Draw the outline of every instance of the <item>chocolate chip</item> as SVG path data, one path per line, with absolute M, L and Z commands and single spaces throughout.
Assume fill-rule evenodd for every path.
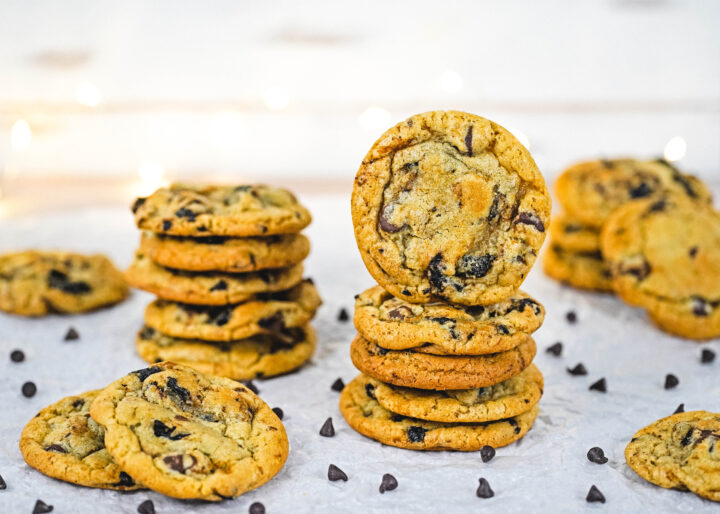
M 332 383 L 331 388 L 331 390 L 338 392 L 340 392 L 344 389 L 345 385 L 343 380 L 341 380 L 343 379 L 339 377 Z
M 493 201 L 489 210 L 488 216 L 487 217 L 487 221 L 492 221 L 498 214 L 498 210 L 500 199 L 504 197 L 498 191 L 496 186 L 494 190 L 494 194 Z
M 144 325 L 139 334 L 140 339 L 149 340 L 153 338 L 156 332 L 154 329 L 146 325 Z M 157 361 L 161 363 L 161 360 Z
M 228 289 L 228 285 L 226 281 L 222 279 L 215 283 L 209 290 L 210 292 L 215 291 L 224 291 Z
M 638 281 L 642 281 L 650 274 L 651 270 L 651 265 L 645 260 L 643 258 L 641 262 L 621 263 L 619 270 L 620 274 L 627 274 L 635 276 Z
M 209 309 L 208 312 L 209 322 L 214 324 L 218 326 L 222 326 L 226 325 L 229 321 L 231 317 L 232 313 L 232 306 L 224 306 L 222 307 Z
M 324 437 L 335 437 L 335 432 L 331 417 L 328 417 L 320 429 L 319 434 Z
M 675 375 L 671 374 L 667 374 L 665 378 L 664 388 L 666 389 L 666 390 L 675 388 L 679 383 L 679 380 Z
M 150 376 L 163 370 L 156 366 L 153 366 L 148 368 L 137 370 L 130 373 L 135 375 L 139 378 L 142 383 Z
M 282 409 L 278 407 L 273 407 L 272 410 L 277 416 L 280 420 L 282 420 L 284 416 L 284 413 Z
M 263 504 L 259 502 L 255 502 L 249 506 L 249 514 L 265 514 L 266 510 Z
M 589 461 L 598 464 L 604 464 L 608 462 L 608 458 L 604 456 L 604 451 L 599 447 L 594 447 L 587 451 L 587 457 Z
M 348 477 L 345 472 L 344 472 L 339 468 L 333 464 L 330 464 L 328 470 L 327 475 L 329 480 L 334 482 L 339 480 L 348 481 Z
M 663 199 L 657 201 L 650 205 L 647 211 L 648 214 L 653 213 L 660 212 L 665 210 L 667 206 L 667 202 Z
M 28 381 L 29 382 L 25 382 L 22 386 L 22 392 L 23 396 L 29 398 L 33 397 L 36 393 L 37 389 L 36 385 L 32 382 Z
M 498 333 L 503 334 L 501 335 L 506 335 L 510 334 L 510 332 L 506 325 L 500 324 L 498 324 L 496 328 L 497 328 Z
M 486 463 L 493 459 L 496 454 L 495 450 L 492 446 L 486 445 L 481 448 L 480 452 L 481 460 L 485 463 Z
M 641 182 L 638 186 L 632 188 L 628 191 L 632 199 L 642 198 L 648 196 L 653 192 L 652 188 L 645 182 Z
M 575 324 L 577 321 L 577 315 L 575 311 L 568 311 L 566 314 L 566 318 L 567 322 L 571 324 Z
M 378 224 L 381 230 L 388 233 L 396 233 L 403 229 L 405 225 L 401 226 L 397 226 L 391 223 L 387 218 L 392 215 L 392 212 L 394 208 L 394 204 L 390 204 L 384 206 L 380 211 L 378 218 Z
M 607 391 L 606 379 L 603 377 L 589 386 L 589 390 L 597 391 L 599 392 L 606 393 Z
M 10 355 L 10 357 L 11 361 L 16 363 L 23 362 L 25 359 L 25 353 L 20 350 L 13 350 Z
M 139 208 L 146 202 L 147 198 L 145 198 L 139 197 L 141 198 L 136 198 L 131 207 L 132 213 L 136 213 Z
M 596 502 L 605 503 L 605 497 L 595 485 L 592 485 L 586 497 L 586 501 L 590 503 Z
M 349 315 L 346 309 L 345 308 L 341 308 L 338 313 L 337 318 L 338 321 L 343 323 L 348 321 L 349 319 Z
M 0 476 L 0 490 L 4 490 L 7 489 L 7 485 L 5 481 L 1 475 Z
M 409 442 L 420 442 L 424 441 L 425 435 L 427 430 L 419 426 L 410 426 L 407 432 Z
M 712 310 L 712 306 L 708 301 L 703 298 L 695 295 L 692 299 L 693 303 L 693 314 L 700 317 L 704 317 L 709 316 Z
M 444 289 L 447 282 L 447 277 L 443 273 L 446 267 L 443 261 L 443 257 L 441 253 L 437 253 L 431 260 L 428 266 L 428 277 L 430 282 L 436 289 L 440 290 Z
M 585 367 L 582 363 L 578 363 L 575 367 L 571 368 L 566 368 L 568 373 L 574 376 L 576 376 L 587 375 L 588 373 Z
M 515 418 L 511 418 L 506 420 L 513 428 L 514 426 L 514 431 L 517 435 L 518 434 L 521 432 L 521 429 L 518 423 Z
M 467 150 L 467 155 L 472 157 L 473 154 L 472 149 L 473 127 L 474 126 L 470 125 L 466 133 L 464 140 Z
M 490 498 L 494 496 L 494 492 L 490 486 L 488 481 L 484 478 L 480 477 L 479 480 L 479 485 L 476 492 L 477 497 L 485 499 Z
M 690 428 L 687 432 L 686 434 L 680 442 L 681 446 L 686 447 L 684 446 L 688 446 L 692 441 L 692 438 L 694 429 Z
M 35 504 L 33 509 L 32 514 L 45 514 L 51 512 L 52 512 L 54 507 L 45 503 L 41 500 L 38 499 Z
M 146 500 L 140 504 L 137 509 L 138 514 L 155 514 L 155 510 L 153 502 L 150 500 Z
M 180 218 L 187 218 L 190 222 L 194 222 L 198 214 L 194 212 L 186 207 L 182 207 L 175 212 L 175 216 L 176 216 Z
M 546 350 L 546 352 L 558 357 L 562 354 L 563 347 L 562 343 L 558 341 L 558 342 L 555 343 L 549 346 Z
M 703 349 L 701 353 L 701 363 L 712 363 L 714 360 L 716 355 L 715 352 L 709 349 Z
M 533 213 L 527 212 L 521 212 L 517 217 L 514 222 L 514 224 L 523 224 L 530 225 L 536 228 L 541 233 L 545 232 L 545 227 L 542 221 L 538 216 Z
M 383 495 L 385 491 L 391 491 L 397 489 L 398 485 L 397 479 L 393 475 L 387 473 L 383 475 L 379 488 L 379 492 Z
M 169 220 L 163 220 L 162 225 L 162 230 L 165 231 L 169 230 L 172 226 L 172 222 Z
M 259 390 L 253 382 L 252 380 L 248 380 L 246 381 L 242 381 L 240 382 L 244 385 L 254 393 L 259 395 Z
M 119 478 L 118 482 L 112 485 L 118 487 L 131 487 L 135 485 L 134 481 L 130 475 L 123 471 L 119 472 Z
M 492 267 L 493 263 L 498 257 L 494 255 L 486 254 L 481 256 L 465 255 L 459 260 L 457 267 L 457 276 L 479 278 L 486 276 Z
M 166 391 L 172 396 L 177 399 L 182 403 L 187 403 L 191 395 L 189 391 L 179 385 L 175 377 L 171 377 L 167 379 L 166 387 Z
M 395 320 L 403 320 L 413 315 L 412 310 L 406 306 L 402 305 L 388 311 L 388 318 Z
M 685 412 L 684 402 L 678 405 L 678 406 L 674 412 L 673 414 L 676 414 Z
M 699 250 L 697 246 L 694 246 L 689 249 L 688 254 L 690 258 L 695 258 Z
M 189 433 L 183 433 L 173 434 L 177 427 L 171 427 L 158 420 L 154 420 L 153 427 L 153 432 L 156 437 L 161 437 L 169 439 L 174 441 L 182 439 L 189 436 Z
M 197 462 L 197 460 L 194 456 L 190 455 L 191 462 L 189 466 L 185 466 L 185 462 L 184 455 L 171 455 L 163 458 L 163 462 L 171 469 L 179 473 L 184 474 L 189 469 L 193 467 Z
M 77 295 L 90 292 L 91 288 L 88 283 L 81 281 L 71 281 L 67 274 L 58 270 L 53 269 L 48 273 L 47 282 L 48 287 L 55 289 L 58 289 L 66 293 Z
M 44 448 L 45 451 L 51 451 L 59 453 L 67 453 L 67 450 L 63 447 L 58 444 L 52 444 Z
M 74 327 L 70 327 L 66 333 L 64 337 L 65 342 L 66 341 L 71 341 L 78 340 L 80 336 L 79 335 L 79 334 Z
M 374 391 L 375 387 L 373 384 L 369 384 L 369 383 L 365 385 L 365 388 L 367 396 L 372 399 L 375 399 Z

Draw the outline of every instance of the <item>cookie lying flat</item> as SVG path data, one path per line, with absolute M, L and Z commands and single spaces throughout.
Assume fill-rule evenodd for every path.
M 375 398 L 381 406 L 394 413 L 409 417 L 438 422 L 486 422 L 510 418 L 527 412 L 538 403 L 543 392 L 543 376 L 534 364 L 532 364 L 519 374 L 495 385 L 479 389 L 433 391 L 393 386 L 368 377 Z
M 565 214 L 559 214 L 552 217 L 550 233 L 553 241 L 563 248 L 573 252 L 598 252 L 600 249 L 600 230 L 596 227 L 584 225 L 578 221 Z
M 178 303 L 165 300 L 157 300 L 148 305 L 145 312 L 145 320 L 147 325 L 167 335 L 182 338 L 194 338 L 210 341 L 231 341 L 248 337 L 262 333 L 280 333 L 286 328 L 303 326 L 309 322 L 322 302 L 314 285 L 310 280 L 305 280 L 290 290 L 260 295 L 255 299 L 240 304 L 220 306 L 202 306 Z
M 216 236 L 197 238 L 170 236 L 145 232 L 141 238 L 140 251 L 162 266 L 175 269 L 195 271 L 221 271 L 235 273 L 248 272 L 267 269 L 288 267 L 299 263 L 308 256 L 310 245 L 308 240 L 303 234 L 294 234 L 247 238 L 231 238 Z
M 551 239 L 551 243 L 543 255 L 543 271 L 552 278 L 575 288 L 606 292 L 612 291 L 611 274 L 608 266 L 603 259 L 602 255 L 599 251 L 589 252 L 576 252 L 565 249 Z
M 366 155 L 356 177 L 352 195 L 352 215 L 357 243 L 366 266 L 377 282 L 395 296 L 416 303 L 426 303 L 436 298 L 466 305 L 492 304 L 510 296 L 525 279 L 543 242 L 550 217 L 550 198 L 543 178 L 528 151 L 504 128 L 479 116 L 455 111 L 436 111 L 413 116 L 385 132 Z
M 612 285 L 619 296 L 629 303 L 644 307 L 654 322 L 667 332 L 694 339 L 706 339 L 720 336 L 720 213 L 707 206 L 679 197 L 670 197 L 666 199 L 633 202 L 617 210 L 608 220 L 602 234 L 602 249 L 612 271 Z
M 264 185 L 219 186 L 205 185 L 174 184 L 167 188 L 158 189 L 149 197 L 136 199 L 132 208 L 138 228 L 164 234 L 199 237 L 215 235 L 243 237 L 295 233 L 306 227 L 311 222 L 311 216 L 289 191 Z
M 157 265 L 143 253 L 137 252 L 134 260 L 125 273 L 126 280 L 133 286 L 154 294 L 163 299 L 184 303 L 206 305 L 224 305 L 251 300 L 256 294 L 281 291 L 291 288 L 301 282 L 303 270 L 302 263 L 292 267 L 239 274 L 233 274 L 218 272 L 207 272 L 197 273 L 175 270 Z
M 41 410 L 24 428 L 20 437 L 19 446 L 24 459 L 32 467 L 50 477 L 83 486 L 121 490 L 132 490 L 140 488 L 130 476 L 121 469 L 105 448 L 103 427 L 90 418 L 90 405 L 101 391 L 90 391 L 80 395 L 67 397 Z
M 215 501 L 236 496 L 262 485 L 280 471 L 288 455 L 288 442 L 284 427 L 276 415 L 262 400 L 241 384 L 229 379 L 206 375 L 174 363 L 162 362 L 151 367 L 133 372 L 111 384 L 101 392 L 91 406 L 92 418 L 106 427 L 105 442 L 108 451 L 129 474 L 149 488 L 172 497 Z
M 538 406 L 518 416 L 504 420 L 485 423 L 473 423 L 461 424 L 441 423 L 410 418 L 395 414 L 381 406 L 373 396 L 372 383 L 368 377 L 359 375 L 343 389 L 340 399 L 340 410 L 350 426 L 360 433 L 387 445 L 416 450 L 443 450 L 476 451 L 487 445 L 497 448 L 507 445 L 523 437 L 532 425 L 538 413 Z
M 507 299 L 489 306 L 460 306 L 443 303 L 413 304 L 394 297 L 380 286 L 375 286 L 360 294 L 356 299 L 354 322 L 359 333 L 367 340 L 384 348 L 394 350 L 412 349 L 416 351 L 441 355 L 476 355 L 500 352 L 514 348 L 541 326 L 545 313 L 544 308 L 526 293 L 519 291 Z
M 279 334 L 264 334 L 237 341 L 214 343 L 198 340 L 173 338 L 146 326 L 138 334 L 136 340 L 136 349 L 141 358 L 150 364 L 165 360 L 174 362 L 191 367 L 205 373 L 222 376 L 236 380 L 244 380 L 281 375 L 297 369 L 312 357 L 316 346 L 316 334 L 310 326 L 286 330 Z
M 386 350 L 366 340 L 358 335 L 351 344 L 351 359 L 356 368 L 365 374 L 380 381 L 399 386 L 437 390 L 481 388 L 496 384 L 514 376 L 530 365 L 536 352 L 535 341 L 530 337 L 513 349 L 494 354 L 475 356 L 441 356 L 415 352 L 411 350 L 398 351 Z
M 55 312 L 64 313 L 76 313 L 88 311 L 119 302 L 128 296 L 128 288 L 122 275 L 105 256 L 99 255 L 90 256 L 60 251 L 26 251 L 22 252 L 0 255 L 0 310 L 20 315 L 31 316 L 40 316 Z
M 720 501 L 720 449 L 718 445 L 720 437 L 720 414 L 703 411 L 694 411 L 676 414 L 659 420 L 636 433 L 625 449 L 625 456 L 628 465 L 645 480 L 665 488 L 688 489 L 697 494 L 714 501 Z
M 676 194 L 707 203 L 710 203 L 711 196 L 706 186 L 698 178 L 682 173 L 665 160 L 654 160 L 616 159 L 583 162 L 570 167 L 559 176 L 555 183 L 555 190 L 557 197 L 569 216 L 586 225 L 600 228 L 614 210 L 630 201 L 642 198 L 656 199 L 668 193 Z

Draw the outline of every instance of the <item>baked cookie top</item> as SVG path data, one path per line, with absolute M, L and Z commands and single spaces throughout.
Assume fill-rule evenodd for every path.
M 100 391 L 90 391 L 79 395 L 66 397 L 58 402 L 43 409 L 28 423 L 21 433 L 19 445 L 23 457 L 28 464 L 42 473 L 53 478 L 84 486 L 121 490 L 132 490 L 140 488 L 131 477 L 121 469 L 105 448 L 103 427 L 90 418 L 90 406 Z
M 541 326 L 545 313 L 543 306 L 526 293 L 518 291 L 507 299 L 489 306 L 463 306 L 444 303 L 413 304 L 393 296 L 379 285 L 365 291 L 356 298 L 354 321 L 356 328 L 364 338 L 386 349 L 397 350 L 409 349 L 442 355 L 472 355 L 494 353 L 511 349 L 526 340 L 528 336 Z
M 195 271 L 221 271 L 235 273 L 249 272 L 266 269 L 288 267 L 301 262 L 309 254 L 310 246 L 308 238 L 301 234 L 291 234 L 262 237 L 233 238 L 218 236 L 197 238 L 174 236 L 143 232 L 139 250 L 157 263 L 168 268 Z
M 136 348 L 141 358 L 151 364 L 161 361 L 170 361 L 191 367 L 203 373 L 222 376 L 236 380 L 248 380 L 256 378 L 265 378 L 287 373 L 301 366 L 312 357 L 316 346 L 316 336 L 314 330 L 309 325 L 302 327 L 285 330 L 281 335 L 263 334 L 236 341 L 213 343 L 200 340 L 175 338 L 161 333 L 146 325 L 138 334 L 136 340 Z
M 434 391 L 394 386 L 373 379 L 369 379 L 375 397 L 379 404 L 390 411 L 405 416 L 432 421 L 462 423 L 484 422 L 500 420 L 516 416 L 528 411 L 538 403 L 543 392 L 543 376 L 533 363 L 519 374 L 495 385 L 477 389 Z
M 357 243 L 366 266 L 376 281 L 394 295 L 414 303 L 427 303 L 436 298 L 467 305 L 495 303 L 511 295 L 523 281 L 531 267 L 543 242 L 550 218 L 551 201 L 543 178 L 528 151 L 504 128 L 479 116 L 455 111 L 435 111 L 413 116 L 391 128 L 377 140 L 365 157 L 356 176 L 352 196 L 352 215 Z
M 101 392 L 91 406 L 92 418 L 106 427 L 105 443 L 109 452 L 128 473 L 151 489 L 172 497 L 216 501 L 237 496 L 266 482 L 282 468 L 288 453 L 288 440 L 283 425 L 273 411 L 244 385 L 229 379 L 203 374 L 187 367 L 168 362 L 160 362 L 151 367 L 133 372 L 111 384 Z
M 305 280 L 296 286 L 288 290 L 276 293 L 262 294 L 255 299 L 240 304 L 219 306 L 209 306 L 178 303 L 166 300 L 156 300 L 148 305 L 145 312 L 146 324 L 167 335 L 182 338 L 196 338 L 208 341 L 231 341 L 262 333 L 273 333 L 280 337 L 287 328 L 303 326 L 313 318 L 317 309 L 322 302 L 314 284 L 309 280 Z
M 626 447 L 625 454 L 627 464 L 644 479 L 665 488 L 688 489 L 697 494 L 714 501 L 720 501 L 720 450 L 718 446 L 720 435 L 720 414 L 703 411 L 693 411 L 673 415 L 659 420 L 637 432 Z
M 552 239 L 565 249 L 577 252 L 598 252 L 600 249 L 600 230 L 596 227 L 585 225 L 574 219 L 566 214 L 554 215 L 551 222 L 550 234 Z
M 141 252 L 137 252 L 134 259 L 124 276 L 131 285 L 154 294 L 163 299 L 184 303 L 204 305 L 224 305 L 246 301 L 258 294 L 282 291 L 293 287 L 302 281 L 303 265 L 298 264 L 291 267 L 238 274 L 218 272 L 190 272 L 163 267 L 155 263 L 146 255 Z
M 555 182 L 555 190 L 557 197 L 569 216 L 586 225 L 599 228 L 615 209 L 630 201 L 643 198 L 654 199 L 669 193 L 676 194 L 707 203 L 711 201 L 711 195 L 705 184 L 692 175 L 685 174 L 663 159 L 652 160 L 618 159 L 608 160 L 604 159 L 575 164 L 563 172 Z
M 118 302 L 127 297 L 128 288 L 122 275 L 107 257 L 100 255 L 87 255 L 58 251 L 24 251 L 0 255 L 0 310 L 20 315 L 39 316 L 55 312 L 62 313 L 77 313 L 92 310 Z
M 537 404 L 525 413 L 507 419 L 485 423 L 442 423 L 406 417 L 389 411 L 380 405 L 374 395 L 373 384 L 378 383 L 363 375 L 359 375 L 343 389 L 340 399 L 340 410 L 350 426 L 361 434 L 385 444 L 402 448 L 418 450 L 443 450 L 476 451 L 487 445 L 497 448 L 507 445 L 523 437 L 532 425 L 538 413 Z
M 618 209 L 607 221 L 602 233 L 602 252 L 611 268 L 613 288 L 624 299 L 630 303 L 645 307 L 658 322 L 664 322 L 668 329 L 686 337 L 709 338 L 720 335 L 720 214 L 711 207 L 680 196 L 658 199 L 649 199 L 630 203 Z
M 611 272 L 600 251 L 574 251 L 566 249 L 551 238 L 549 246 L 543 253 L 542 262 L 545 274 L 558 281 L 576 288 L 602 292 L 612 291 Z
M 132 208 L 138 228 L 164 234 L 183 236 L 236 236 L 240 237 L 295 233 L 306 227 L 312 219 L 307 209 L 298 203 L 294 195 L 287 190 L 263 185 L 240 185 L 236 186 L 196 185 L 176 183 L 167 188 L 161 188 L 148 197 L 135 199 Z

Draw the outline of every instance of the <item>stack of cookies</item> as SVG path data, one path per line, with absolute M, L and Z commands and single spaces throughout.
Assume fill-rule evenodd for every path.
M 144 327 L 137 333 L 136 346 L 141 357 L 149 363 L 168 360 L 188 365 L 204 372 L 240 380 L 278 375 L 294 370 L 311 358 L 316 345 L 316 335 L 309 324 L 321 302 L 313 281 L 303 278 L 303 261 L 309 252 L 309 241 L 300 231 L 310 223 L 310 214 L 289 191 L 261 185 L 245 186 L 194 186 L 177 184 L 136 200 L 132 208 L 138 227 L 144 231 L 135 259 L 125 274 L 129 283 L 159 297 L 146 308 Z
M 532 363 L 537 349 L 531 335 L 542 324 L 545 312 L 541 304 L 518 288 L 530 270 L 544 240 L 551 204 L 545 182 L 527 150 L 504 128 L 483 118 L 463 112 L 428 112 L 411 117 L 387 131 L 368 152 L 357 175 L 352 196 L 352 213 L 357 243 L 367 269 L 379 284 L 356 297 L 354 320 L 359 333 L 351 345 L 351 361 L 363 373 L 346 386 L 341 395 L 340 408 L 348 423 L 358 432 L 388 445 L 421 450 L 446 449 L 489 452 L 519 439 L 530 429 L 538 413 L 538 403 L 543 391 L 543 376 Z

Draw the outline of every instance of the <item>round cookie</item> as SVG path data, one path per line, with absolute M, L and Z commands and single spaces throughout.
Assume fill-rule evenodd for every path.
M 410 418 L 395 414 L 381 406 L 374 397 L 372 379 L 360 374 L 343 389 L 340 399 L 340 409 L 348 424 L 359 433 L 387 445 L 414 450 L 443 450 L 476 451 L 487 445 L 497 448 L 508 445 L 524 436 L 531 427 L 538 413 L 537 405 L 527 412 L 505 420 L 483 423 L 441 423 Z
M 600 249 L 600 231 L 598 228 L 585 225 L 565 214 L 553 216 L 550 226 L 550 233 L 552 240 L 564 249 L 575 252 L 598 252 Z
M 611 274 L 606 262 L 599 251 L 589 252 L 576 252 L 565 249 L 558 244 L 551 240 L 549 247 L 544 253 L 542 260 L 544 272 L 553 279 L 576 288 L 602 292 L 612 292 Z
M 192 185 L 179 183 L 158 190 L 148 197 L 135 199 L 132 208 L 138 228 L 158 233 L 182 236 L 228 236 L 241 237 L 296 233 L 306 227 L 312 219 L 306 208 L 299 204 L 293 194 L 286 190 L 263 185 L 218 186 L 212 185 Z
M 161 362 L 150 367 L 133 372 L 114 382 L 102 391 L 90 407 L 93 419 L 106 427 L 105 442 L 108 451 L 129 474 L 151 489 L 175 498 L 217 501 L 237 496 L 263 484 L 280 471 L 288 455 L 288 439 L 282 423 L 271 409 L 245 386 L 227 378 L 205 375 L 187 367 L 168 362 Z
M 133 490 L 141 488 L 131 477 L 121 469 L 105 448 L 103 427 L 89 417 L 90 406 L 100 391 L 90 391 L 79 395 L 67 397 L 43 409 L 26 425 L 20 436 L 19 447 L 25 461 L 32 467 L 50 477 L 83 486 L 121 490 Z
M 167 335 L 180 338 L 194 338 L 210 341 L 231 341 L 248 337 L 262 333 L 274 333 L 281 334 L 286 328 L 303 326 L 309 322 L 322 302 L 314 285 L 310 280 L 305 280 L 291 289 L 277 293 L 261 294 L 255 299 L 240 304 L 220 306 L 202 306 L 178 303 L 159 299 L 148 305 L 145 312 L 145 320 L 147 325 Z
M 136 349 L 141 358 L 151 364 L 165 360 L 194 368 L 201 372 L 225 377 L 237 380 L 248 380 L 285 374 L 300 367 L 312 357 L 316 347 L 316 336 L 314 330 L 309 326 L 287 330 L 277 335 L 257 335 L 246 339 L 228 342 L 212 343 L 200 340 L 181 339 L 167 336 L 147 326 L 138 333 L 136 340 Z
M 241 238 L 232 238 L 217 236 L 196 238 L 173 236 L 144 232 L 141 239 L 140 251 L 156 263 L 169 268 L 194 271 L 220 271 L 234 273 L 250 272 L 267 269 L 288 267 L 299 263 L 306 258 L 310 250 L 308 238 L 301 234 L 292 234 L 263 237 Z
M 707 203 L 711 202 L 711 195 L 707 187 L 696 177 L 681 172 L 665 160 L 659 159 L 655 160 L 615 159 L 613 160 L 599 160 L 579 163 L 565 170 L 555 182 L 555 190 L 557 197 L 569 216 L 583 224 L 599 229 L 614 210 L 628 202 L 641 198 L 656 199 L 668 193 L 676 194 Z
M 357 296 L 354 317 L 355 326 L 363 338 L 384 348 L 392 350 L 411 349 L 415 351 L 440 355 L 476 355 L 494 353 L 511 349 L 526 340 L 528 336 L 541 326 L 545 313 L 544 308 L 525 292 L 517 291 L 510 298 L 489 306 L 460 306 L 443 303 L 413 304 L 394 297 L 380 286 L 375 286 Z
M 647 481 L 665 488 L 688 489 L 697 494 L 714 501 L 720 501 L 720 449 L 718 445 L 720 437 L 720 414 L 703 411 L 694 411 L 675 414 L 657 421 L 637 432 L 626 447 L 625 452 L 626 461 L 630 468 Z
M 612 272 L 612 286 L 619 296 L 629 303 L 644 307 L 654 322 L 667 332 L 693 339 L 707 339 L 720 336 L 720 214 L 709 206 L 676 196 L 663 199 L 638 201 L 620 207 L 608 220 L 602 232 L 602 250 Z
M 107 257 L 100 255 L 87 255 L 58 251 L 24 251 L 15 253 L 0 255 L 0 310 L 24 316 L 40 316 L 52 313 L 78 313 L 92 310 L 119 302 L 128 296 L 128 287 L 122 275 Z
M 184 303 L 206 305 L 224 305 L 246 301 L 254 298 L 256 294 L 282 291 L 293 287 L 302 281 L 303 267 L 301 263 L 292 267 L 239 274 L 233 274 L 218 272 L 188 272 L 159 266 L 141 252 L 137 252 L 134 260 L 125 273 L 126 280 L 133 286 L 154 294 L 163 299 Z
M 519 374 L 502 382 L 485 388 L 460 390 L 434 391 L 394 386 L 369 378 L 374 390 L 373 394 L 380 405 L 390 411 L 404 416 L 431 421 L 456 423 L 461 422 L 466 423 L 495 421 L 516 416 L 528 411 L 539 401 L 542 395 L 544 383 L 542 373 L 532 364 Z
M 550 217 L 551 201 L 543 178 L 528 151 L 504 128 L 479 116 L 455 111 L 436 111 L 413 116 L 386 131 L 375 143 L 365 157 L 356 176 L 352 196 L 352 214 L 356 240 L 365 264 L 373 278 L 393 295 L 414 303 L 427 303 L 437 298 L 465 305 L 492 304 L 510 296 L 525 279 L 543 242 Z
M 535 341 L 530 337 L 513 349 L 494 354 L 475 356 L 441 356 L 415 352 L 411 350 L 396 351 L 384 349 L 357 335 L 351 345 L 351 359 L 356 368 L 365 374 L 380 381 L 399 386 L 437 390 L 481 388 L 496 384 L 516 375 L 531 364 L 536 352 Z

